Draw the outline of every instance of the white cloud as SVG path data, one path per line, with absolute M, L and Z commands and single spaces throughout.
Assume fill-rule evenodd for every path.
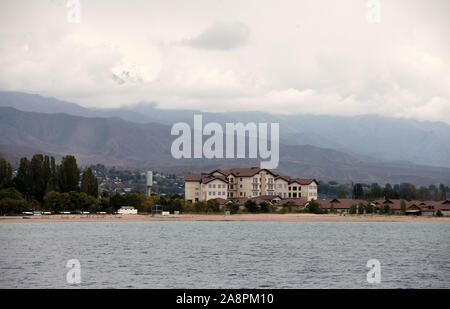
M 449 35 L 448 1 L 425 2 L 418 0 L 382 1 L 382 18 L 380 24 L 367 25 L 365 1 L 356 0 L 340 2 L 322 0 L 286 1 L 282 6 L 272 1 L 181 1 L 149 1 L 137 0 L 130 3 L 118 1 L 81 1 L 81 24 L 67 24 L 65 0 L 20 0 L 3 3 L 0 13 L 0 89 L 38 93 L 97 107 L 115 106 L 143 101 L 156 102 L 162 108 L 185 108 L 209 111 L 257 110 L 275 113 L 301 113 L 351 115 L 373 113 L 381 115 L 450 122 L 449 100 L 450 96 Z
M 218 22 L 208 28 L 197 36 L 184 41 L 184 44 L 191 46 L 195 48 L 217 50 L 230 50 L 242 47 L 248 43 L 250 35 L 250 30 L 248 26 L 241 22 Z

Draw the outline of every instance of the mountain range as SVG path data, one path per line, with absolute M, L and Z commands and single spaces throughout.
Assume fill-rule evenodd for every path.
M 392 183 L 407 182 L 426 185 L 439 182 L 450 183 L 450 126 L 444 123 L 425 122 L 376 116 L 372 115 L 352 117 L 301 115 L 274 115 L 260 112 L 250 113 L 207 113 L 191 110 L 161 110 L 151 103 L 141 103 L 126 107 L 110 109 L 89 109 L 73 103 L 21 92 L 0 92 L 0 155 L 15 163 L 22 156 L 29 156 L 36 152 L 52 154 L 58 158 L 65 154 L 74 154 L 83 165 L 96 163 L 133 168 L 146 168 L 178 173 L 244 166 L 259 166 L 259 160 L 242 159 L 226 160 L 215 159 L 175 160 L 170 153 L 170 147 L 175 137 L 169 134 L 173 123 L 182 121 L 192 124 L 194 114 L 201 113 L 205 123 L 213 121 L 223 124 L 227 122 L 280 122 L 280 164 L 276 172 L 297 177 L 313 177 L 324 181 L 335 180 L 342 182 L 367 182 Z

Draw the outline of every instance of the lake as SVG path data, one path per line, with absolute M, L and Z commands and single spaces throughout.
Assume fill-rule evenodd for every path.
M 316 222 L 94 222 L 90 223 L 61 222 L 57 223 L 0 223 L 0 288 L 450 288 L 450 223 Z M 78 259 L 81 265 L 81 283 L 76 285 L 67 284 L 66 275 L 69 270 L 65 265 L 69 259 Z M 381 284 L 369 284 L 365 278 L 369 269 L 365 266 L 369 259 L 378 259 L 381 264 Z

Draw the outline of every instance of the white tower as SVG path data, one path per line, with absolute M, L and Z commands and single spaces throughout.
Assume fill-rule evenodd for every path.
M 146 176 L 146 194 L 149 196 L 151 196 L 151 192 L 153 181 L 153 175 L 152 171 L 147 171 Z

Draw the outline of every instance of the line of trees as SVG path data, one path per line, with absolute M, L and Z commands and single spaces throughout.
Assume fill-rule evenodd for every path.
M 412 184 L 404 183 L 399 185 L 391 186 L 390 184 L 386 184 L 384 188 L 381 187 L 376 184 L 372 184 L 370 190 L 364 191 L 362 183 L 358 183 L 353 186 L 352 195 L 352 199 L 363 199 L 370 200 L 382 198 L 393 199 L 418 200 L 424 201 L 429 200 L 441 201 L 447 199 L 447 189 L 444 184 L 440 184 L 438 188 L 431 184 L 428 188 L 422 186 L 418 189 Z M 337 198 L 342 198 L 346 197 L 345 193 L 340 192 Z
M 35 154 L 30 161 L 27 157 L 21 158 L 15 177 L 13 177 L 11 165 L 5 159 L 0 158 L 0 214 L 15 213 L 20 213 L 27 210 L 59 210 L 63 208 L 74 208 L 82 210 L 89 209 L 93 205 L 97 203 L 98 193 L 98 182 L 94 174 L 90 168 L 84 170 L 81 174 L 81 182 L 80 179 L 80 171 L 74 156 L 68 155 L 63 157 L 60 164 L 56 164 L 54 157 L 40 154 Z

